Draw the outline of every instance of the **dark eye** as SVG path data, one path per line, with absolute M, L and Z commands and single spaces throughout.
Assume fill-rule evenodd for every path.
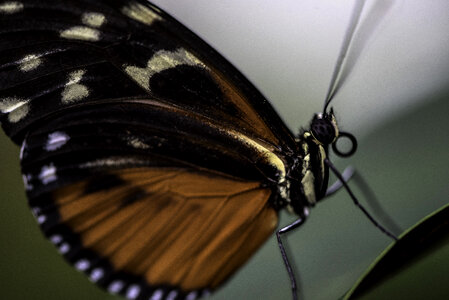
M 321 143 L 325 145 L 331 144 L 334 141 L 335 137 L 335 131 L 334 127 L 330 121 L 325 119 L 319 119 L 315 118 L 312 122 L 311 127 L 311 132 L 315 139 Z

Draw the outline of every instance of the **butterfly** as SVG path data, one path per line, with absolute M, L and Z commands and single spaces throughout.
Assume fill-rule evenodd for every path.
M 197 299 L 218 288 L 243 265 L 277 228 L 279 210 L 286 208 L 299 217 L 285 232 L 303 223 L 312 207 L 328 193 L 329 169 L 329 145 L 341 156 L 351 155 L 357 147 L 353 135 L 339 131 L 333 111 L 326 108 L 312 120 L 310 129 L 295 135 L 288 129 L 262 94 L 234 67 L 195 34 L 157 7 L 143 0 L 81 1 L 9 1 L 0 3 L 1 24 L 0 57 L 0 119 L 5 133 L 21 147 L 20 156 L 23 178 L 30 207 L 45 236 L 76 269 L 86 274 L 90 280 L 112 293 L 132 299 Z M 348 137 L 354 146 L 344 154 L 334 145 L 338 137 Z M 347 179 L 339 176 L 343 186 Z

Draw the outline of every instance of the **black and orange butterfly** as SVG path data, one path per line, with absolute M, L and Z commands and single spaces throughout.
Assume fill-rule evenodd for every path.
M 21 149 L 21 166 L 30 207 L 45 235 L 75 268 L 85 273 L 91 280 L 110 292 L 123 295 L 130 299 L 196 299 L 216 289 L 240 267 L 276 229 L 279 209 L 287 208 L 298 216 L 297 221 L 277 233 L 282 251 L 280 234 L 302 224 L 313 206 L 327 194 L 329 173 L 328 147 L 332 145 L 336 153 L 343 156 L 350 155 L 355 151 L 356 142 L 352 135 L 340 132 L 328 100 L 322 113 L 315 116 L 309 129 L 295 136 L 284 124 L 264 97 L 240 72 L 197 36 L 157 7 L 143 0 L 96 1 L 92 0 L 66 1 L 21 1 L 0 2 L 0 116 L 4 131 Z M 334 146 L 338 136 L 347 136 L 354 146 L 348 153 L 342 153 Z M 336 172 L 344 186 L 347 179 Z

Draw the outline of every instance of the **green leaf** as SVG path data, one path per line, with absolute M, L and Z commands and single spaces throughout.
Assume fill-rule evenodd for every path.
M 367 271 L 344 297 L 344 299 L 395 299 L 399 297 L 409 299 L 441 299 L 449 296 L 448 272 L 449 268 L 449 205 L 446 205 L 423 219 L 400 236 L 399 240 L 387 247 L 368 269 Z

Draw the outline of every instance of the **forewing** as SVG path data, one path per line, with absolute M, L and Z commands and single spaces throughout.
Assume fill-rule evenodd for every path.
M 171 107 L 179 107 L 265 143 L 272 148 L 287 150 L 294 145 L 293 137 L 262 95 L 233 67 L 215 51 L 195 35 L 175 20 L 147 2 L 135 0 L 99 1 L 84 0 L 78 1 L 51 1 L 8 1 L 0 5 L 0 86 L 1 92 L 0 105 L 2 124 L 7 133 L 19 144 L 30 127 L 43 118 L 59 114 L 68 114 L 72 108 L 82 105 L 100 103 L 106 100 L 136 99 L 157 101 Z

